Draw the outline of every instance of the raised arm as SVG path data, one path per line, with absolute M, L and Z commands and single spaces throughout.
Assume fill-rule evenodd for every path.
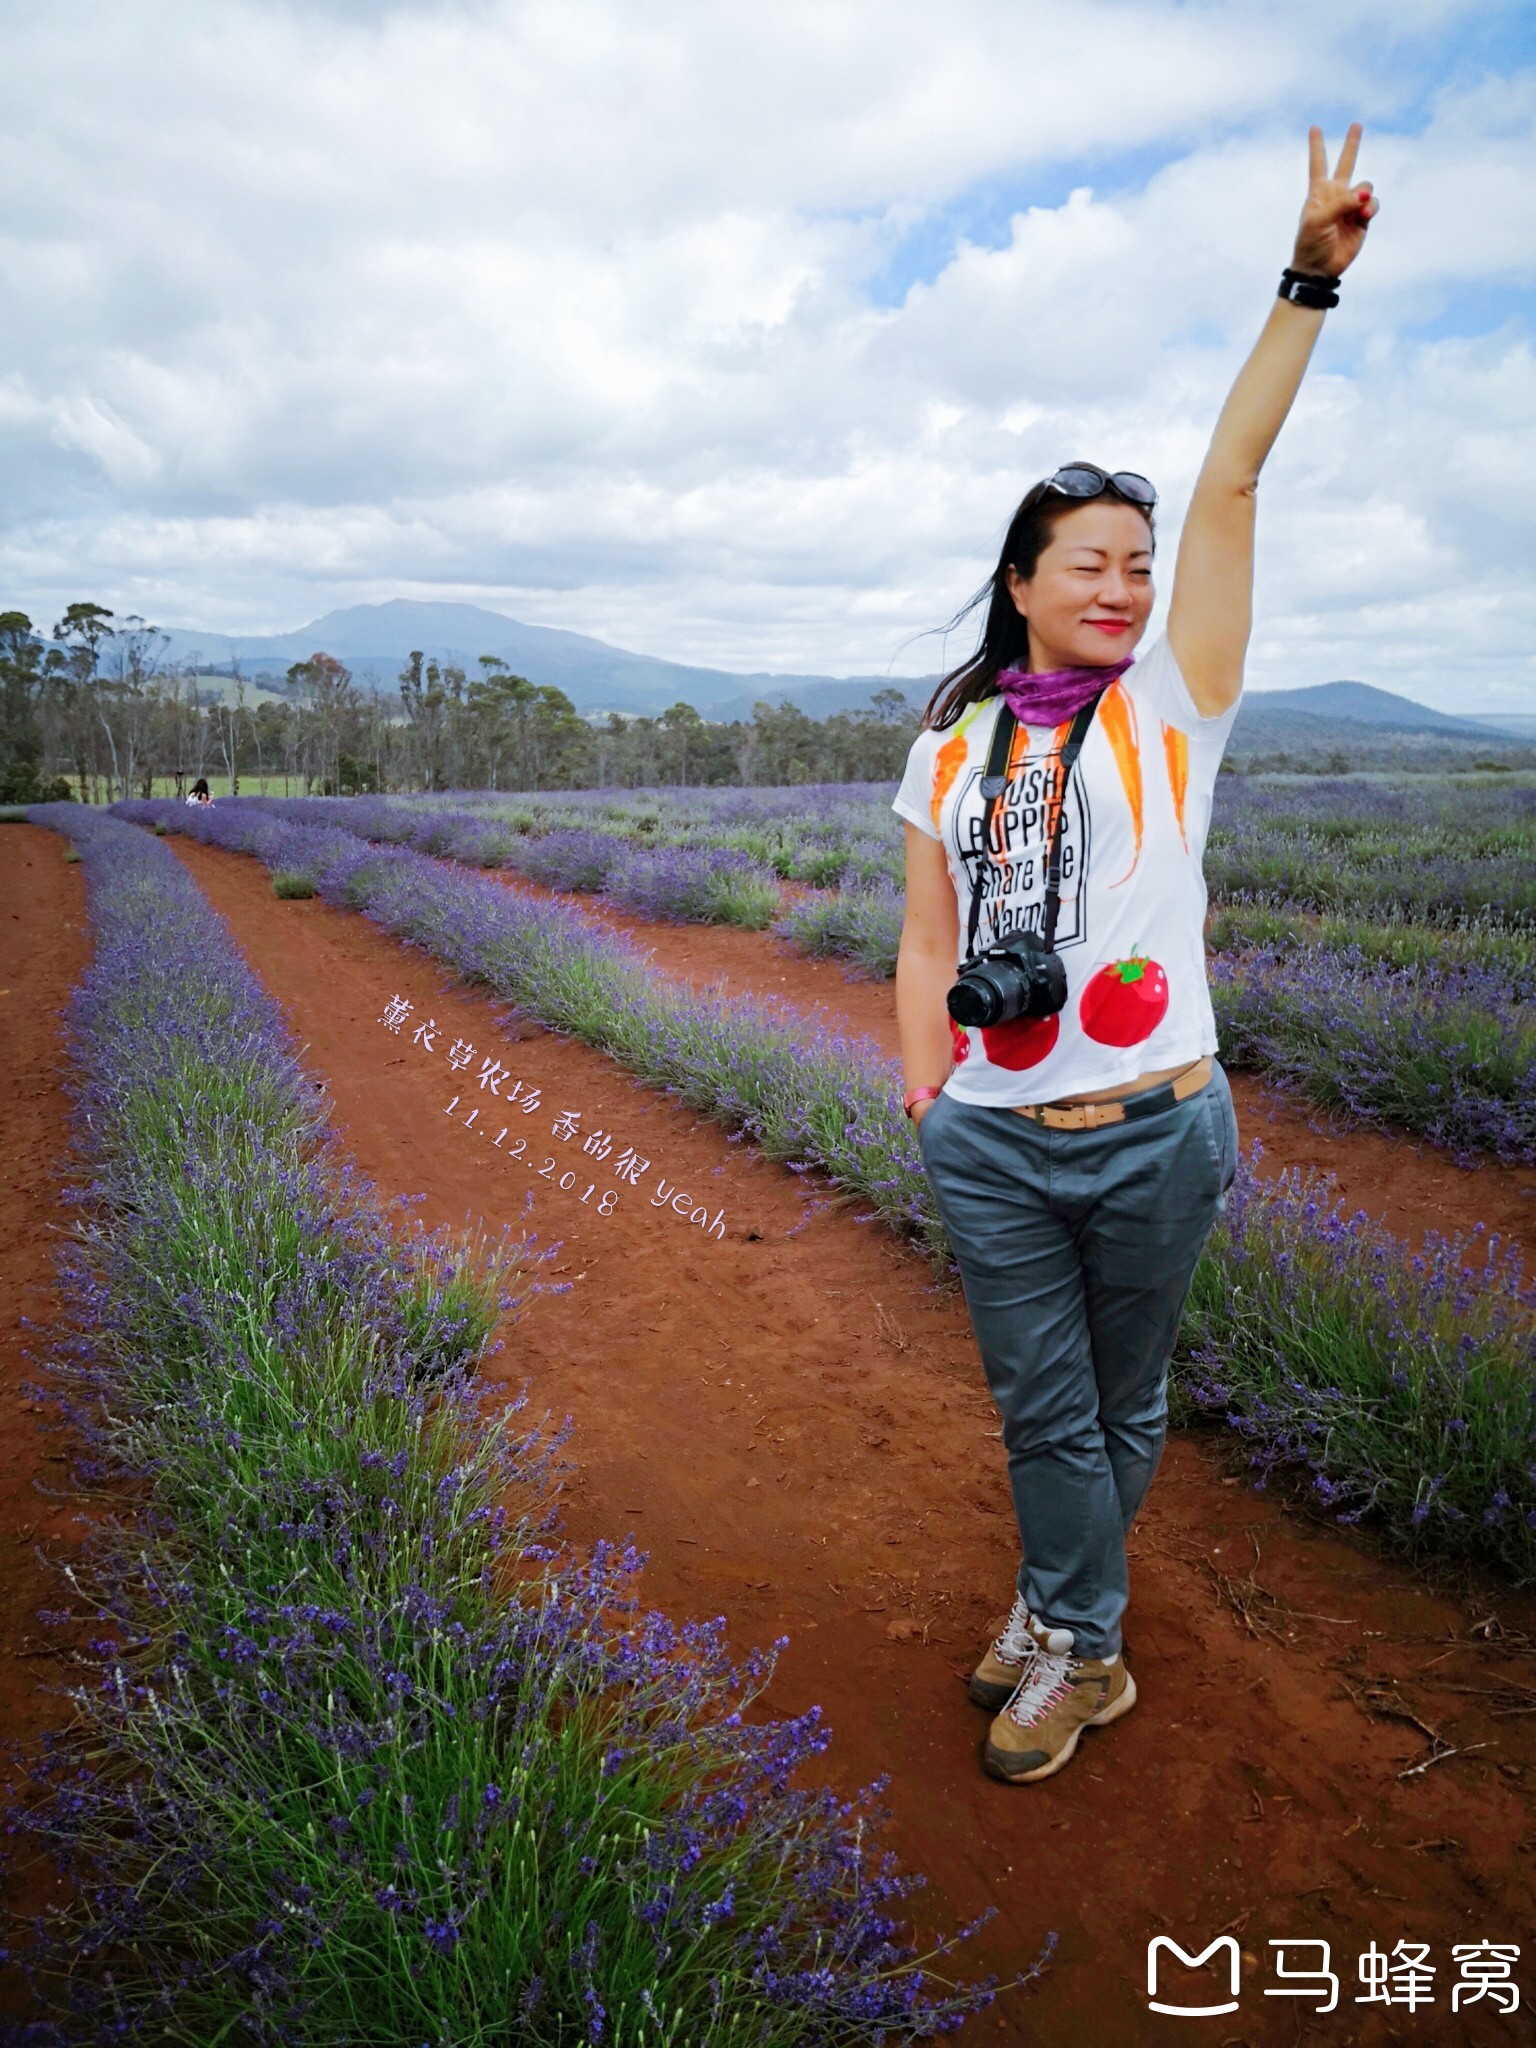
M 1208 717 L 1226 710 L 1239 696 L 1251 624 L 1255 514 L 1258 475 L 1295 398 L 1324 318 L 1324 311 L 1277 298 L 1253 351 L 1241 369 L 1221 413 L 1195 487 L 1179 546 L 1168 623 L 1168 641 L 1198 709 Z M 1311 275 L 1340 277 L 1358 255 L 1377 205 L 1370 185 L 1352 182 L 1362 129 L 1357 122 L 1350 127 L 1331 178 L 1320 128 L 1310 129 L 1310 183 L 1297 234 L 1292 269 Z

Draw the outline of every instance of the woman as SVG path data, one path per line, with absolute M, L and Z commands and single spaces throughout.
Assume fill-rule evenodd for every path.
M 895 984 L 907 1097 L 1002 1427 L 1024 1556 L 1011 1615 L 970 1679 L 971 1698 L 995 1712 L 983 1757 L 1006 1782 L 1036 1782 L 1069 1761 L 1082 1729 L 1119 1719 L 1137 1697 L 1120 1640 L 1127 1585 L 1124 1539 L 1158 1466 L 1166 1428 L 1166 1370 L 1197 1259 L 1237 1167 L 1237 1132 L 1205 978 L 1203 848 L 1218 765 L 1237 709 L 1250 624 L 1257 475 L 1292 403 L 1339 278 L 1358 254 L 1377 204 L 1368 185 L 1351 182 L 1361 133 L 1352 125 L 1331 178 L 1317 128 L 1292 269 L 1219 418 L 1181 536 L 1166 634 L 1132 665 L 1153 605 L 1154 490 L 1141 476 L 1072 463 L 1028 492 L 1006 532 L 978 653 L 939 685 L 894 805 L 906 821 L 908 895 Z M 974 959 L 992 985 L 955 972 Z M 1010 957 L 980 957 L 1010 938 Z
M 206 777 L 199 777 L 194 782 L 185 800 L 189 804 L 207 804 L 213 802 Z

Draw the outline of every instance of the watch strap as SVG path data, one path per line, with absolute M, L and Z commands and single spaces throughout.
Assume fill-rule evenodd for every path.
M 1283 272 L 1278 295 L 1296 304 L 1319 310 L 1327 310 L 1339 304 L 1338 291 L 1340 277 L 1317 273 L 1303 273 L 1287 267 Z

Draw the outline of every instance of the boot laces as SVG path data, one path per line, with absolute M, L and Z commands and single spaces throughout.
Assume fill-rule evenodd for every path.
M 1022 1596 L 1016 1596 L 1007 1622 L 1002 1633 L 993 1645 L 993 1651 L 998 1660 L 1005 1663 L 1026 1664 L 1037 1652 L 1038 1644 L 1029 1626 L 1031 1618 L 1030 1609 Z
M 1074 1660 L 1070 1653 L 1050 1651 L 1036 1646 L 1036 1654 L 1026 1665 L 1023 1675 L 1005 1711 L 1020 1727 L 1027 1727 L 1052 1705 L 1069 1697 L 1072 1690 L 1070 1675 Z

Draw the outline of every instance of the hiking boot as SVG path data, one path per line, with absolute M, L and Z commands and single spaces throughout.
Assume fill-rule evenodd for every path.
M 1022 1595 L 1016 1595 L 1012 1609 L 1000 1635 L 995 1639 L 967 1683 L 970 1700 L 994 1713 L 1007 1704 L 1018 1688 L 1027 1665 L 1041 1647 L 1070 1650 L 1072 1639 L 1068 1631 L 1051 1631 L 1032 1614 Z
M 1126 1714 L 1136 1702 L 1136 1688 L 1121 1653 L 1109 1660 L 1074 1657 L 1070 1652 L 1071 1632 L 1055 1629 L 1050 1645 L 1038 1642 L 1034 1655 L 1027 1660 L 1017 1691 L 992 1724 L 984 1750 L 985 1769 L 1006 1782 L 1032 1782 L 1052 1775 L 1071 1759 L 1083 1727 L 1105 1726 Z M 1065 1637 L 1065 1651 L 1054 1645 Z

